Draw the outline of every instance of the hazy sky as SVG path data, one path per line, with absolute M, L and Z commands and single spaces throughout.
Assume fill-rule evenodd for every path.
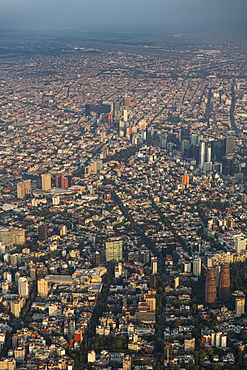
M 102 26 L 127 28 L 136 26 L 145 28 L 155 25 L 161 26 L 168 24 L 191 23 L 196 23 L 212 21 L 226 22 L 231 20 L 235 21 L 247 19 L 247 0 L 0 0 L 0 27 L 7 27 L 41 29 L 72 28 L 90 29 L 101 28 Z

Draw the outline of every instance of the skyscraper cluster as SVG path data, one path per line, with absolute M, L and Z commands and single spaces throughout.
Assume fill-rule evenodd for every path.
M 222 301 L 228 301 L 230 296 L 230 268 L 228 263 L 227 263 L 220 265 L 220 270 L 218 282 L 218 299 Z M 217 286 L 216 269 L 215 267 L 211 267 L 207 269 L 206 277 L 205 296 L 205 302 L 208 303 L 215 303 L 217 299 Z

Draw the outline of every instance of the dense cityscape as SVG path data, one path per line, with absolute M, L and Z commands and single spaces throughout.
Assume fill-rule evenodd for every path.
M 156 42 L 139 40 L 137 36 L 112 40 L 51 40 L 2 39 L 0 45 L 0 136 L 0 255 L 0 370 L 103 369 L 143 370 L 162 369 L 247 369 L 247 319 L 245 298 L 247 293 L 247 85 L 246 44 L 242 39 L 216 38 L 209 35 L 177 34 L 168 34 Z

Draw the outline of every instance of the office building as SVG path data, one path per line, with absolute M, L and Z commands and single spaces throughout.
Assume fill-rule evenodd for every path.
M 221 162 L 224 155 L 225 155 L 224 142 L 223 140 L 216 140 L 212 142 L 212 160 L 214 161 Z
M 211 142 L 207 142 L 205 146 L 205 162 L 211 162 L 212 152 Z
M 121 107 L 119 102 L 114 102 L 113 107 L 113 115 L 115 119 L 120 119 L 121 117 Z
M 183 142 L 181 141 L 185 140 L 189 142 L 190 142 L 190 126 L 186 127 L 182 127 L 180 131 L 180 141 Z
M 105 245 L 106 261 L 115 261 L 117 262 L 122 260 L 122 240 L 118 238 L 113 238 L 109 240 L 105 243 Z
M 219 299 L 223 301 L 227 301 L 229 300 L 230 292 L 230 268 L 228 263 L 225 263 L 221 265 L 221 268 L 219 280 Z
M 200 142 L 199 160 L 200 168 L 203 168 L 204 167 L 205 159 L 205 142 Z
M 234 154 L 235 146 L 235 136 L 227 136 L 225 139 L 225 155 L 232 154 Z
M 42 186 L 42 190 L 47 190 L 51 189 L 51 175 L 50 173 L 46 173 L 41 175 Z
M 216 293 L 217 289 L 216 284 L 216 275 L 215 268 L 213 267 L 207 269 L 206 278 L 205 297 L 205 302 L 208 303 L 215 303 L 216 301 Z

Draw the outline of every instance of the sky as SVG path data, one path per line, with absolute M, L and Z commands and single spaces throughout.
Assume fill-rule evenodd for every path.
M 173 25 L 212 22 L 226 23 L 233 21 L 237 23 L 241 21 L 247 20 L 247 0 L 0 0 L 0 27 L 8 27 L 18 29 L 88 29 L 113 28 L 120 27 L 127 30 L 130 28 L 140 27 L 145 28 Z

